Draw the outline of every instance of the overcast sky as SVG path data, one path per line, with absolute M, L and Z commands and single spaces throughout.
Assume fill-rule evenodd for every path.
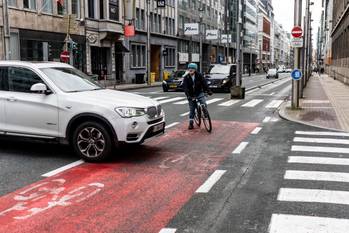
M 273 0 L 272 3 L 273 3 L 275 18 L 277 22 L 281 24 L 286 31 L 290 32 L 294 24 L 294 0 Z M 321 17 L 322 5 L 322 1 L 320 0 L 311 0 L 315 3 L 311 8 L 312 12 L 314 21 L 312 26 L 314 30 L 313 31 L 314 35 L 313 39 L 316 44 L 316 38 L 319 25 Z M 303 11 L 305 11 L 305 1 L 307 0 L 303 0 L 304 5 L 303 7 Z

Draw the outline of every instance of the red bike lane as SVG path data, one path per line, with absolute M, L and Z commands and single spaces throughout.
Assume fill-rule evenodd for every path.
M 167 224 L 194 194 L 196 190 L 207 178 L 231 153 L 237 145 L 247 137 L 258 124 L 234 122 L 215 121 L 213 134 L 209 134 L 199 129 L 189 132 L 183 124 L 169 131 L 163 136 L 150 141 L 141 147 L 124 150 L 119 154 L 119 158 L 112 162 L 101 164 L 84 164 L 52 177 L 43 180 L 4 196 L 0 197 L 0 233 L 67 232 L 99 232 L 118 232 L 122 233 L 137 232 L 148 232 L 157 233 Z

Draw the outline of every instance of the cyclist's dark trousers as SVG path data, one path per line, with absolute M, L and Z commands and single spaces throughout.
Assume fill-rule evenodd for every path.
M 196 101 L 193 101 L 190 97 L 189 99 L 189 106 L 190 110 L 189 119 L 191 122 L 194 120 L 195 115 L 196 103 L 197 105 Z M 199 94 L 197 97 L 196 96 L 198 104 L 202 104 L 206 106 L 207 105 L 206 103 L 206 99 L 204 93 Z

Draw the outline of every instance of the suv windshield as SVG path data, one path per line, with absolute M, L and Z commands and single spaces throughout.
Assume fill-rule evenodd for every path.
M 59 88 L 63 91 L 66 92 L 79 92 L 96 90 L 103 89 L 100 85 L 93 81 L 90 77 L 79 70 L 75 69 L 76 68 L 56 67 L 52 67 L 48 68 L 42 68 L 41 71 Z
M 210 69 L 210 74 L 224 74 L 229 75 L 230 73 L 230 67 L 232 66 L 228 66 L 220 65 L 218 66 L 213 66 L 211 70 Z

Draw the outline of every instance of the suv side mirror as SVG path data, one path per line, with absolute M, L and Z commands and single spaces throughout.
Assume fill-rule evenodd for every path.
M 45 93 L 46 94 L 50 93 L 50 92 L 45 84 L 41 83 L 37 83 L 33 85 L 32 85 L 30 89 L 31 92 L 41 93 Z

